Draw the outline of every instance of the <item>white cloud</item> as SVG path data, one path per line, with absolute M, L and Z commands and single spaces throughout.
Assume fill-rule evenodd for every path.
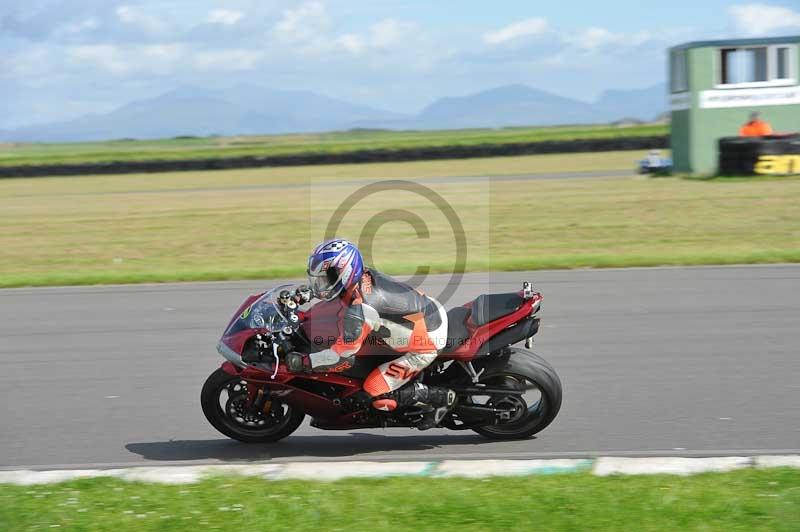
M 275 36 L 281 41 L 295 43 L 311 40 L 320 35 L 330 24 L 325 4 L 319 1 L 308 1 L 293 9 L 288 9 L 283 12 L 282 17 L 274 29 Z
M 376 48 L 388 48 L 400 43 L 403 39 L 413 28 L 412 24 L 393 19 L 384 19 L 372 25 L 369 31 L 371 45 Z
M 183 45 L 174 43 L 167 44 L 160 44 L 141 46 L 141 53 L 151 59 L 166 62 L 172 62 L 177 60 L 183 56 L 185 50 Z
M 548 31 L 548 22 L 543 18 L 536 17 L 520 21 L 504 27 L 498 30 L 486 33 L 483 37 L 484 42 L 491 45 L 498 45 L 522 37 L 538 35 Z
M 670 35 L 670 26 L 653 28 L 651 34 L 637 33 L 642 26 L 589 27 L 540 17 L 536 10 L 505 25 L 485 20 L 476 24 L 441 26 L 424 11 L 390 9 L 403 2 L 373 2 L 356 17 L 337 0 L 239 0 L 223 2 L 216 0 L 74 0 L 84 8 L 62 7 L 56 11 L 51 0 L 31 0 L 17 4 L 40 14 L 33 16 L 0 17 L 0 84 L 6 91 L 10 80 L 24 87 L 40 82 L 59 89 L 66 99 L 104 92 L 105 101 L 122 103 L 136 96 L 156 94 L 184 84 L 207 86 L 243 81 L 287 88 L 300 86 L 367 103 L 411 111 L 441 96 L 516 82 L 573 95 L 590 95 L 602 89 L 633 83 L 659 82 L 664 76 L 664 51 L 669 44 L 708 36 L 708 20 L 694 20 L 688 34 Z M 779 0 L 735 0 L 729 18 L 717 26 L 732 29 L 735 16 L 750 30 L 760 31 L 796 20 L 798 6 L 776 11 L 758 7 L 758 14 L 746 11 L 758 3 L 775 3 Z M 40 4 L 49 6 L 38 10 L 29 6 Z
M 197 53 L 192 64 L 199 70 L 204 71 L 245 71 L 254 69 L 258 62 L 263 56 L 262 52 L 245 49 L 228 49 L 226 50 L 210 51 Z
M 81 33 L 85 31 L 89 31 L 95 29 L 99 27 L 99 20 L 95 17 L 88 17 L 77 22 L 69 23 L 60 28 L 64 33 L 71 34 Z
M 642 36 L 638 34 L 615 33 L 605 28 L 593 26 L 580 31 L 563 36 L 562 40 L 574 49 L 586 52 L 594 52 L 607 46 L 616 45 L 622 45 L 626 47 L 641 44 L 642 40 Z
M 164 74 L 172 73 L 186 55 L 186 49 L 184 45 L 175 43 L 163 43 L 147 45 L 127 45 L 97 44 L 69 46 L 65 48 L 65 56 L 68 63 L 74 67 L 88 67 L 106 72 L 112 75 L 121 77 L 139 73 Z
M 621 50 L 627 50 L 641 45 L 653 39 L 653 35 L 646 31 L 642 31 L 634 33 L 618 33 L 612 32 L 605 28 L 599 27 L 590 27 L 576 33 L 566 34 L 562 36 L 562 41 L 567 45 L 573 49 L 581 52 L 590 53 L 613 46 Z
M 15 54 L 3 54 L 0 58 L 0 79 L 13 80 L 24 80 L 29 84 L 33 82 L 41 81 L 49 78 L 44 74 L 49 71 L 51 74 L 59 67 L 53 63 L 53 54 L 50 48 L 45 45 L 36 44 L 36 45 L 26 47 Z
M 766 36 L 775 35 L 780 31 L 796 30 L 800 29 L 800 12 L 783 7 L 757 3 L 729 7 L 729 13 L 737 30 L 748 36 Z
M 130 70 L 130 66 L 124 59 L 118 47 L 110 44 L 94 44 L 92 45 L 84 45 L 71 47 L 67 49 L 67 58 L 71 63 L 76 64 L 90 65 L 106 71 L 112 74 L 119 75 L 125 74 Z
M 215 9 L 210 12 L 207 19 L 208 22 L 214 24 L 220 24 L 228 26 L 235 25 L 244 15 L 242 11 L 223 9 Z
M 333 44 L 354 55 L 362 54 L 369 51 L 384 51 L 395 47 L 405 42 L 404 37 L 414 30 L 415 24 L 394 19 L 383 19 L 370 26 L 367 31 L 361 34 L 350 33 L 339 36 L 333 40 Z
M 604 28 L 598 27 L 590 27 L 577 34 L 574 38 L 568 38 L 567 41 L 572 43 L 578 48 L 586 50 L 594 50 L 606 45 L 616 43 L 623 40 L 623 35 L 615 34 Z
M 295 53 L 309 57 L 313 56 L 322 57 L 344 52 L 350 55 L 360 55 L 372 52 L 380 52 L 398 48 L 401 44 L 408 50 L 406 37 L 413 31 L 416 25 L 410 22 L 389 18 L 382 19 L 359 31 L 337 34 L 331 30 L 332 20 L 324 2 L 317 0 L 307 1 L 292 9 L 285 10 L 272 32 L 277 43 L 291 46 L 290 53 Z
M 364 52 L 367 48 L 367 44 L 364 39 L 364 38 L 356 34 L 344 34 L 336 39 L 335 43 L 339 45 L 348 52 L 356 55 Z
M 160 18 L 156 17 L 129 5 L 123 5 L 116 8 L 115 12 L 118 18 L 122 23 L 137 27 L 150 33 L 159 33 L 165 30 L 165 25 Z

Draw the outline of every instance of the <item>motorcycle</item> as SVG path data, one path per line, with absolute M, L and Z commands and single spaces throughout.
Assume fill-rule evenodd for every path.
M 285 357 L 292 353 L 311 353 L 328 347 L 336 337 L 340 301 L 314 303 L 306 286 L 283 285 L 245 300 L 231 319 L 216 348 L 226 361 L 207 378 L 200 397 L 205 418 L 222 434 L 245 443 L 275 442 L 293 433 L 309 414 L 312 427 L 329 430 L 417 426 L 426 412 L 426 406 L 414 406 L 387 412 L 371 407 L 372 399 L 362 389 L 363 381 L 373 368 L 399 355 L 381 342 L 380 331 L 375 331 L 365 340 L 352 365 L 327 373 L 289 372 Z M 550 364 L 529 349 L 539 328 L 542 297 L 527 281 L 519 292 L 482 295 L 462 306 L 448 310 L 448 341 L 434 362 L 415 378 L 429 385 L 450 387 L 458 396 L 454 408 L 439 422 L 441 427 L 453 430 L 471 430 L 491 439 L 503 440 L 527 438 L 546 428 L 559 412 L 563 395 L 560 379 Z M 525 349 L 513 345 L 525 341 Z

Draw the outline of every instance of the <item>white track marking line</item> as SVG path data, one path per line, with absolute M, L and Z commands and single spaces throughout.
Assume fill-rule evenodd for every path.
M 688 457 L 749 456 L 772 455 L 800 455 L 800 447 L 787 449 L 690 449 L 680 452 L 667 449 L 658 449 L 646 451 L 618 450 L 609 449 L 603 450 L 587 450 L 552 452 L 513 452 L 437 453 L 385 453 L 385 457 L 372 457 L 367 461 L 375 463 L 398 462 L 461 460 L 477 461 L 490 459 L 503 460 L 548 459 L 560 458 L 575 459 L 588 459 L 602 456 L 655 457 L 681 456 Z M 46 464 L 25 464 L 0 466 L 0 471 L 34 470 L 93 469 L 111 469 L 145 467 L 216 466 L 223 466 L 227 464 L 219 460 L 177 460 L 173 461 L 109 462 Z M 353 457 L 337 458 L 326 457 L 318 458 L 311 456 L 296 456 L 292 458 L 280 458 L 269 461 L 251 462 L 256 465 L 296 463 L 333 463 L 353 461 Z
M 455 477 L 478 478 L 493 476 L 522 476 L 536 474 L 546 474 L 575 472 L 591 469 L 593 459 L 554 459 L 552 460 L 481 460 L 477 461 L 463 460 L 446 460 L 440 463 L 433 475 L 439 477 Z
M 282 464 L 250 464 L 206 466 L 202 465 L 100 469 L 53 470 L 45 471 L 21 470 L 0 471 L 0 484 L 30 485 L 59 483 L 72 480 L 101 477 L 113 477 L 128 481 L 174 484 L 194 483 L 208 476 L 231 475 L 256 476 L 268 480 L 283 480 L 292 479 L 322 481 L 332 481 L 351 477 L 378 478 L 394 476 L 456 477 L 477 478 L 496 476 L 512 476 L 577 472 L 590 470 L 596 476 L 659 474 L 688 475 L 706 472 L 723 472 L 752 467 L 800 467 L 800 455 L 783 456 L 735 456 L 702 458 L 668 457 L 635 458 L 625 457 L 600 457 L 596 459 L 512 460 L 463 460 L 392 462 L 357 461 L 335 462 L 298 462 Z
M 593 474 L 600 476 L 605 476 L 618 474 L 623 475 L 661 474 L 687 475 L 706 472 L 725 472 L 752 466 L 754 460 L 749 457 L 722 457 L 700 458 L 674 457 L 646 458 L 612 457 L 600 457 L 594 462 Z
M 755 467 L 758 468 L 787 467 L 800 468 L 800 456 L 796 455 L 763 455 L 755 457 Z
M 358 477 L 416 476 L 427 475 L 433 464 L 429 462 L 384 462 L 353 461 L 349 462 L 335 462 L 289 463 L 284 465 L 282 471 L 273 479 L 336 480 L 341 478 Z

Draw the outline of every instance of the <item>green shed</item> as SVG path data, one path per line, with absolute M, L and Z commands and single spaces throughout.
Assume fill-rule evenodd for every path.
M 671 144 L 675 171 L 708 174 L 716 172 L 718 151 L 717 145 L 719 138 L 736 136 L 752 111 L 758 111 L 776 132 L 794 132 L 800 130 L 800 36 L 692 42 L 673 47 L 669 51 L 669 84 L 671 115 Z

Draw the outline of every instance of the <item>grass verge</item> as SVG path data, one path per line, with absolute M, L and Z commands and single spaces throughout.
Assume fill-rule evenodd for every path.
M 379 149 L 394 150 L 430 147 L 465 146 L 587 139 L 623 138 L 637 136 L 663 136 L 669 134 L 667 125 L 645 125 L 625 127 L 599 125 L 595 126 L 576 126 L 418 131 L 361 130 L 329 133 L 228 137 L 183 138 L 156 140 L 120 140 L 104 142 L 64 143 L 22 143 L 0 144 L 0 165 L 7 166 L 45 164 L 71 164 L 119 161 L 198 159 L 226 157 L 292 155 L 307 153 L 343 153 Z
M 517 174 L 573 170 L 584 165 L 616 167 L 633 155 L 610 153 L 587 156 L 538 156 L 462 161 L 448 161 L 98 177 L 15 179 L 0 182 L 0 286 L 50 285 L 238 279 L 301 276 L 308 252 L 321 238 L 336 208 L 363 185 L 389 178 L 432 176 L 435 180 L 420 181 L 450 204 L 463 226 L 457 229 L 467 241 L 466 271 L 711 264 L 800 262 L 800 178 L 718 181 L 639 177 L 500 180 L 477 180 L 452 176 Z M 453 227 L 429 198 L 403 191 L 388 191 L 358 203 L 340 221 L 339 235 L 359 241 L 375 216 L 380 223 L 367 232 L 375 236 L 370 262 L 389 273 L 411 273 L 421 265 L 433 272 L 452 272 L 455 249 Z M 429 233 L 419 237 L 407 222 L 391 218 L 398 210 L 409 211 L 424 221 Z
M 465 272 L 502 271 L 518 271 L 556 269 L 651 267 L 657 266 L 773 264 L 800 263 L 800 250 L 780 250 L 769 252 L 698 253 L 687 255 L 627 255 L 621 256 L 609 254 L 585 255 L 570 255 L 554 257 L 537 257 L 499 260 L 470 264 Z M 10 288 L 44 286 L 79 286 L 176 282 L 199 282 L 302 278 L 306 275 L 305 266 L 292 266 L 226 270 L 197 268 L 181 270 L 150 271 L 146 273 L 109 271 L 92 273 L 83 273 L 79 271 L 30 274 L 16 273 L 7 275 L 0 280 L 0 288 Z M 384 272 L 393 275 L 408 275 L 415 271 L 416 265 L 391 263 L 380 269 Z M 429 274 L 446 274 L 452 272 L 453 265 L 448 263 L 434 263 L 429 265 Z
M 475 480 L 406 478 L 346 480 L 329 483 L 297 481 L 266 482 L 255 478 L 217 477 L 192 485 L 176 486 L 129 483 L 112 479 L 95 479 L 35 487 L 0 486 L 0 530 L 56 529 L 81 531 L 176 530 L 257 530 L 413 530 L 701 530 L 705 531 L 760 530 L 796 530 L 800 519 L 800 470 L 772 469 L 678 477 L 674 476 L 594 477 L 588 474 L 575 474 Z

